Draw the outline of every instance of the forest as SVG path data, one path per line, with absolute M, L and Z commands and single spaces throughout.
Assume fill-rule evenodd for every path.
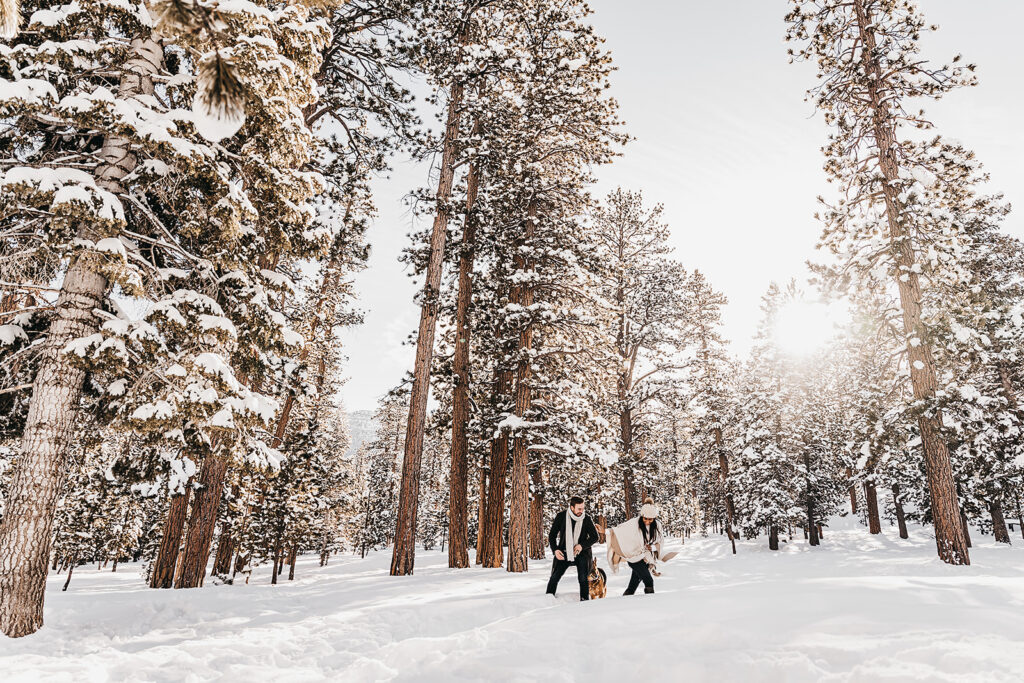
M 600 531 L 635 516 L 647 496 L 660 505 L 667 533 L 686 546 L 710 537 L 740 556 L 751 548 L 828 547 L 834 518 L 856 519 L 853 534 L 928 539 L 930 558 L 961 569 L 972 563 L 972 531 L 1009 546 L 1022 531 L 1024 342 L 1024 243 L 1002 228 L 1011 208 L 969 147 L 971 131 L 937 129 L 925 107 L 944 96 L 969 99 L 977 68 L 968 58 L 925 50 L 934 27 L 909 0 L 792 0 L 778 3 L 780 49 L 813 71 L 806 99 L 829 133 L 821 141 L 821 172 L 830 192 L 818 198 L 819 242 L 809 277 L 749 285 L 763 292 L 760 323 L 749 351 L 738 355 L 722 330 L 727 297 L 672 240 L 662 201 L 636 186 L 596 192 L 596 173 L 622 155 L 633 139 L 614 96 L 615 63 L 583 0 L 1 0 L 0 41 L 0 632 L 17 639 L 42 628 L 48 579 L 71 593 L 84 573 L 138 565 L 138 588 L 236 591 L 262 570 L 276 586 L 335 563 L 386 553 L 391 577 L 412 576 L 423 553 L 444 552 L 451 569 L 501 568 L 515 574 L 549 555 L 547 528 L 573 494 L 582 496 Z M 364 318 L 354 280 L 367 265 L 377 211 L 374 183 L 405 157 L 427 164 L 421 187 L 405 187 L 411 219 L 402 261 L 417 283 L 418 328 L 409 331 L 407 375 L 377 403 L 373 438 L 352 446 L 340 390 L 353 363 L 339 336 Z

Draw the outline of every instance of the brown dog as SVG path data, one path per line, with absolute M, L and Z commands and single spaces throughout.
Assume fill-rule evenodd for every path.
M 588 577 L 589 589 L 589 598 L 592 600 L 606 597 L 606 571 L 597 567 L 596 559 L 592 559 Z

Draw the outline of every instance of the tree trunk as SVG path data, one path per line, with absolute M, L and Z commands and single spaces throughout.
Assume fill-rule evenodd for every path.
M 1000 502 L 996 497 L 988 502 L 989 510 L 993 526 L 993 532 L 996 542 L 1010 545 L 1011 541 Z
M 278 537 L 273 546 L 272 569 L 272 579 L 271 584 L 276 585 L 280 571 L 281 545 L 280 537 Z
M 182 534 L 186 517 L 189 494 L 192 486 L 186 484 L 184 494 L 172 496 L 157 557 L 151 570 L 150 587 L 155 588 L 172 588 L 181 544 Z
M 71 580 L 74 567 L 76 563 L 73 561 L 69 566 L 66 580 L 62 588 L 62 592 L 66 592 L 69 586 Z
M 509 526 L 509 548 L 507 566 L 508 572 L 524 572 L 528 570 L 529 497 L 528 447 L 529 432 L 520 428 L 513 441 Z M 534 328 L 531 321 L 527 321 L 519 333 L 517 348 L 517 362 L 515 390 L 514 413 L 521 420 L 526 418 L 532 408 L 531 377 L 533 334 Z M 532 284 L 523 283 L 516 286 L 513 291 L 512 302 L 526 311 L 533 305 L 534 293 Z M 521 245 L 529 245 L 536 231 L 537 213 L 536 200 L 531 200 L 528 208 Z M 534 268 L 518 250 L 514 262 L 516 272 L 525 272 Z
M 228 464 L 226 459 L 220 455 L 208 454 L 200 468 L 199 479 L 200 489 L 196 491 L 188 524 L 187 535 L 180 572 L 175 583 L 175 588 L 192 588 L 202 586 L 209 558 L 220 502 L 223 495 L 224 479 Z
M 851 513 L 855 516 L 858 512 L 858 505 L 856 487 L 854 483 L 851 483 L 849 487 L 849 492 L 851 508 Z M 852 479 L 852 471 L 847 468 L 847 477 Z
M 817 546 L 820 544 L 819 535 L 819 528 L 814 513 L 814 507 L 813 500 L 808 497 L 807 506 L 807 518 L 808 522 L 807 527 L 809 531 L 809 546 Z
M 87 256 L 74 259 L 67 269 L 54 310 L 54 316 L 39 355 L 39 366 L 33 385 L 26 424 L 23 431 L 20 456 L 15 459 L 4 516 L 0 523 L 0 631 L 13 638 L 31 634 L 43 625 L 43 600 L 52 539 L 52 526 L 69 446 L 74 439 L 74 423 L 86 373 L 61 352 L 70 341 L 96 333 L 99 322 L 93 311 L 101 306 L 109 282 L 96 270 L 97 262 Z M 132 55 L 121 73 L 117 99 L 125 100 L 153 93 L 152 77 L 163 64 L 163 46 L 154 39 L 134 39 L 130 48 Z M 137 159 L 127 138 L 108 135 L 97 155 L 98 163 L 94 175 L 97 186 L 117 196 L 124 193 L 123 179 L 136 169 Z M 85 221 L 77 233 L 80 238 L 97 240 L 108 235 L 95 233 L 93 225 Z
M 483 553 L 484 531 L 486 504 L 487 484 L 487 471 L 484 462 L 481 462 L 479 469 L 479 488 L 477 530 L 477 535 L 475 557 L 475 564 L 480 565 L 483 560 Z
M 508 464 L 508 429 L 502 429 L 499 435 L 491 441 L 491 460 L 488 490 L 486 504 L 482 563 L 484 567 L 493 568 L 502 567 L 504 558 L 503 538 L 505 494 Z M 512 372 L 506 368 L 500 368 L 495 370 L 496 376 L 494 393 L 496 406 L 503 403 L 510 389 L 512 380 Z
M 632 451 L 632 435 L 633 429 L 631 408 L 627 406 L 628 379 L 626 371 L 621 371 L 619 379 L 619 388 L 620 402 L 623 406 L 620 411 L 620 437 L 622 452 L 624 511 L 625 517 L 629 519 L 638 514 L 638 497 L 635 482 L 633 478 L 631 455 Z
M 234 541 L 231 532 L 231 524 L 229 520 L 225 520 L 222 524 L 222 528 L 219 537 L 217 550 L 211 575 L 215 575 L 226 576 L 231 570 L 231 562 L 234 552 Z
M 972 543 L 970 535 L 968 519 L 965 512 L 961 509 L 960 512 L 960 523 L 964 537 L 965 537 L 967 546 L 968 548 L 972 547 Z
M 533 488 L 530 504 L 530 559 L 545 559 L 545 535 L 543 529 L 544 503 L 542 466 L 538 464 L 531 472 Z
M 852 0 L 863 48 L 861 52 L 871 108 L 874 140 L 883 180 L 881 187 L 885 200 L 890 244 L 894 252 L 898 274 L 896 281 L 900 296 L 913 394 L 918 402 L 931 402 L 937 391 L 936 371 L 928 333 L 922 321 L 921 308 L 922 296 L 915 251 L 908 229 L 903 223 L 902 206 L 898 193 L 900 179 L 893 117 L 879 89 L 884 77 L 877 50 L 875 35 L 876 28 L 865 6 L 865 0 Z M 936 411 L 918 418 L 924 456 L 938 556 L 946 563 L 970 565 L 967 540 L 958 519 L 960 513 L 948 447 L 941 437 L 941 415 Z
M 779 550 L 779 545 L 778 530 L 775 524 L 771 524 L 769 527 L 769 549 L 775 551 Z
M 728 526 L 727 530 L 733 554 L 736 554 L 735 529 L 734 522 L 735 516 L 733 500 L 728 488 L 729 466 L 727 457 L 724 448 L 721 428 L 715 427 L 713 430 L 714 441 L 718 454 L 720 470 L 720 479 L 722 487 Z
M 881 529 L 876 488 L 873 482 L 868 481 L 864 483 L 864 488 L 868 513 L 869 528 L 870 534 L 881 534 Z
M 894 507 L 897 519 L 899 530 L 900 539 L 907 539 L 909 535 L 907 528 L 905 515 L 900 496 L 900 492 L 899 485 L 894 483 L 892 487 Z
M 448 205 L 452 190 L 463 89 L 462 81 L 455 80 L 451 86 L 438 187 L 436 195 L 437 209 L 431 233 L 429 256 L 422 298 L 405 446 L 393 556 L 390 571 L 392 576 L 409 575 L 414 573 L 416 519 L 419 500 L 420 473 L 433 350 L 449 214 Z M 460 40 L 465 42 L 465 33 Z
M 1015 496 L 1016 508 L 1018 524 L 1020 527 L 1022 538 L 1024 540 L 1024 515 L 1022 515 L 1022 509 L 1020 495 L 1019 491 L 1015 491 Z
M 458 289 L 456 307 L 456 337 L 453 358 L 452 436 L 449 487 L 449 568 L 464 568 L 469 566 L 468 553 L 468 483 L 467 479 L 468 461 L 468 427 L 470 416 L 470 311 L 472 300 L 472 279 L 475 250 L 476 217 L 474 211 L 480 179 L 478 166 L 475 162 L 470 164 L 467 176 L 466 212 L 459 261 Z M 480 126 L 478 120 L 473 127 L 474 136 L 479 133 Z
M 297 561 L 298 552 L 298 548 L 297 544 L 293 544 L 291 548 L 289 559 L 289 573 L 288 580 L 290 581 L 294 580 L 295 573 Z

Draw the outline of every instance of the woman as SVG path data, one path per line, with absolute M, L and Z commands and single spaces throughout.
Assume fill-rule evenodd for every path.
M 659 575 L 656 569 L 657 561 L 661 556 L 664 537 L 657 522 L 659 511 L 651 498 L 646 498 L 639 515 L 616 527 L 609 532 L 608 561 L 614 572 L 617 572 L 619 562 L 625 559 L 632 571 L 628 586 L 623 595 L 633 595 L 641 582 L 644 584 L 644 593 L 649 594 L 654 593 L 653 575 Z

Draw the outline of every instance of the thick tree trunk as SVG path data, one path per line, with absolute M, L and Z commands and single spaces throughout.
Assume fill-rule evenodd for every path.
M 480 565 L 483 561 L 483 544 L 485 539 L 484 530 L 486 506 L 487 486 L 487 470 L 484 462 L 481 462 L 479 469 L 479 494 L 477 510 L 478 511 L 477 526 L 477 535 L 475 557 L 475 564 Z
M 293 544 L 291 548 L 288 562 L 289 564 L 289 573 L 288 580 L 290 581 L 294 580 L 298 553 L 298 548 L 297 544 Z
M 965 512 L 961 508 L 960 513 L 960 525 L 968 548 L 972 547 L 972 543 L 970 535 L 968 519 Z
M 467 479 L 468 463 L 468 427 L 470 416 L 470 310 L 472 302 L 472 279 L 475 251 L 476 217 L 474 211 L 480 180 L 478 165 L 471 162 L 467 176 L 466 211 L 459 262 L 458 289 L 456 307 L 456 338 L 453 356 L 453 380 L 451 465 L 449 481 L 449 568 L 464 568 L 469 566 L 468 551 L 468 483 Z M 479 134 L 479 122 L 474 122 L 473 135 Z
M 894 483 L 892 487 L 894 507 L 898 524 L 900 538 L 907 539 L 909 535 L 907 529 L 905 513 L 900 497 L 900 492 L 899 485 Z
M 530 559 L 545 559 L 546 538 L 543 529 L 544 505 L 542 467 L 539 463 L 531 472 L 533 490 L 530 505 Z
M 491 441 L 491 460 L 489 476 L 489 484 L 486 503 L 483 549 L 483 566 L 490 568 L 502 567 L 504 561 L 503 538 L 505 494 L 508 464 L 508 446 L 509 438 L 507 429 L 503 429 L 498 436 Z M 504 403 L 510 389 L 512 380 L 512 372 L 506 368 L 496 369 L 495 394 L 495 406 Z
M 191 485 L 186 485 L 183 495 L 172 496 L 157 557 L 151 570 L 150 587 L 155 588 L 172 588 L 181 544 L 182 534 L 186 517 L 189 494 L 191 489 Z
M 87 257 L 76 258 L 69 266 L 60 289 L 47 337 L 41 350 L 19 456 L 15 461 L 4 516 L 0 523 L 0 631 L 11 637 L 28 636 L 42 626 L 44 593 L 52 539 L 52 526 L 69 445 L 73 440 L 74 422 L 86 373 L 62 353 L 67 343 L 97 332 L 99 322 L 93 311 L 101 306 L 109 282 L 96 269 L 97 262 Z M 163 46 L 154 39 L 137 39 L 131 42 L 131 57 L 121 74 L 117 97 L 121 100 L 153 94 L 153 77 L 163 65 Z M 124 193 L 123 179 L 136 168 L 137 160 L 128 138 L 108 136 L 97 155 L 99 161 L 94 174 L 98 186 L 116 196 Z M 81 238 L 97 240 L 108 235 L 96 234 L 88 223 L 78 230 Z
M 771 524 L 769 527 L 769 549 L 775 551 L 779 550 L 779 545 L 778 530 L 775 524 Z
M 437 209 L 431 235 L 428 262 L 422 298 L 405 446 L 394 547 L 390 573 L 394 576 L 413 574 L 415 558 L 415 537 L 424 431 L 430 384 L 430 369 L 432 360 L 449 213 L 448 204 L 451 196 L 460 122 L 460 112 L 463 94 L 463 84 L 457 80 L 451 86 L 438 187 L 436 195 Z
M 513 443 L 509 525 L 509 548 L 507 566 L 508 572 L 524 572 L 528 570 L 529 490 L 528 452 L 529 442 L 529 433 L 521 428 L 515 436 Z M 514 415 L 521 420 L 527 417 L 532 407 L 531 378 L 533 336 L 534 328 L 532 322 L 528 321 L 519 332 L 517 347 L 517 363 L 515 387 Z M 534 293 L 532 284 L 521 284 L 514 287 L 512 301 L 524 310 L 529 310 L 533 304 Z M 524 228 L 522 244 L 529 245 L 536 231 L 537 213 L 536 201 L 532 200 L 529 205 Z M 515 259 L 515 271 L 523 273 L 532 270 L 532 266 L 523 255 L 517 252 Z
M 206 571 L 212 544 L 220 502 L 223 496 L 224 480 L 228 464 L 226 459 L 221 456 L 209 454 L 201 465 L 198 482 L 201 488 L 195 492 L 180 570 L 175 582 L 175 588 L 193 588 L 202 586 Z
M 861 52 L 864 70 L 868 77 L 868 105 L 871 109 L 874 140 L 883 181 L 881 187 L 885 200 L 890 244 L 894 252 L 898 275 L 896 280 L 901 302 L 912 388 L 915 399 L 921 402 L 931 402 L 937 392 L 937 375 L 928 334 L 922 321 L 921 306 L 922 297 L 915 248 L 904 219 L 898 187 L 900 180 L 894 122 L 887 102 L 879 90 L 885 77 L 879 59 L 875 34 L 876 28 L 863 0 L 852 0 L 861 41 L 863 45 Z M 924 456 L 938 556 L 945 562 L 958 565 L 970 563 L 967 540 L 958 519 L 960 513 L 948 447 L 940 435 L 941 416 L 936 412 L 918 417 Z
M 881 534 L 881 528 L 876 488 L 873 482 L 868 481 L 864 485 L 864 489 L 868 514 L 869 530 L 871 534 Z
M 231 562 L 234 552 L 234 543 L 231 531 L 231 526 L 230 521 L 226 520 L 222 523 L 222 528 L 220 534 L 216 553 L 211 575 L 215 575 L 226 576 L 231 570 Z
M 993 499 L 988 502 L 988 506 L 993 526 L 993 533 L 997 543 L 1011 544 L 1011 540 L 1009 535 L 1000 501 L 997 499 Z

